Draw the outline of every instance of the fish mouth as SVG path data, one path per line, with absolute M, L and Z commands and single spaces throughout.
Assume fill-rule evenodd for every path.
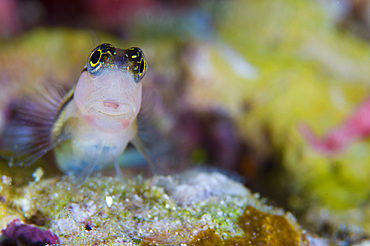
M 111 117 L 123 119 L 130 119 L 135 117 L 135 106 L 127 102 L 115 100 L 110 100 L 104 99 L 106 100 L 99 100 L 92 104 L 90 109 L 95 112 L 101 115 Z

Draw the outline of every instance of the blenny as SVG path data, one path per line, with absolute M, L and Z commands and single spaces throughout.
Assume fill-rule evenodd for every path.
M 82 171 L 90 172 L 113 162 L 118 170 L 117 158 L 123 153 L 130 141 L 147 159 L 150 164 L 149 152 L 139 133 L 139 121 L 138 117 L 142 102 L 142 81 L 147 69 L 147 63 L 143 52 L 140 48 L 134 47 L 127 49 L 119 49 L 108 43 L 103 43 L 91 51 L 87 63 L 74 87 L 68 92 L 49 86 L 45 86 L 30 96 L 13 112 L 12 119 L 8 121 L 0 141 L 3 158 L 8 158 L 10 164 L 19 165 L 29 165 L 54 148 L 56 159 L 60 169 L 67 173 L 71 172 L 76 174 Z

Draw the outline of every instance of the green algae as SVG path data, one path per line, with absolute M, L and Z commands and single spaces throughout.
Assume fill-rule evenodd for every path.
M 279 237 L 285 233 L 300 238 L 303 234 L 290 215 L 281 210 L 268 206 L 258 199 L 258 195 L 253 195 L 247 192 L 242 195 L 211 195 L 207 198 L 196 202 L 186 203 L 180 203 L 165 192 L 166 188 L 158 185 L 158 180 L 165 179 L 176 179 L 172 177 L 156 177 L 149 179 L 144 179 L 140 176 L 123 181 L 109 177 L 89 178 L 82 184 L 77 184 L 73 178 L 66 177 L 49 179 L 33 182 L 26 186 L 17 188 L 14 196 L 6 198 L 8 206 L 20 212 L 24 221 L 30 221 L 37 216 L 43 223 L 42 228 L 49 228 L 59 236 L 63 245 L 89 243 L 87 244 L 118 245 L 123 242 L 144 245 L 183 244 L 198 245 L 233 245 L 237 243 L 248 241 L 248 235 L 254 231 L 246 226 L 251 219 L 246 215 L 246 211 L 253 211 L 255 215 L 264 214 L 260 216 L 264 227 L 269 225 L 270 218 L 272 227 L 279 226 L 282 234 L 271 234 Z M 279 218 L 279 223 L 274 222 L 274 217 Z M 207 174 L 202 174 L 202 179 L 207 178 Z M 264 233 L 261 237 L 272 237 Z
M 285 216 L 270 214 L 259 210 L 248 204 L 243 214 L 239 218 L 237 223 L 244 232 L 244 236 L 234 236 L 222 241 L 221 237 L 216 234 L 214 230 L 209 229 L 199 232 L 188 245 L 222 245 L 226 246 L 237 245 L 241 246 L 248 245 L 284 245 L 288 246 L 299 245 L 309 245 L 304 233 L 298 228 L 296 224 L 291 222 Z

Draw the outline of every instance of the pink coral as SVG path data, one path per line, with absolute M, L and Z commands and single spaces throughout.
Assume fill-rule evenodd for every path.
M 0 239 L 0 245 L 31 245 L 60 244 L 58 237 L 49 230 L 43 230 L 31 225 L 25 224 L 21 222 L 17 219 L 15 219 L 7 225 L 6 229 L 2 230 L 2 235 Z
M 328 132 L 323 138 L 320 138 L 315 135 L 309 126 L 302 124 L 299 127 L 300 132 L 312 147 L 318 151 L 325 154 L 334 154 L 339 152 L 347 148 L 349 144 L 356 140 L 366 138 L 370 136 L 370 98 L 357 108 L 353 114 L 349 116 L 347 120 L 337 127 Z

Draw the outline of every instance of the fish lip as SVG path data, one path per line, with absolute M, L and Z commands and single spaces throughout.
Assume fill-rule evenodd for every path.
M 92 111 L 104 116 L 107 116 L 122 119 L 132 119 L 135 115 L 135 106 L 125 101 L 121 101 L 109 99 L 101 99 L 103 100 L 98 100 L 91 104 L 90 109 Z M 106 102 L 111 103 L 118 104 L 120 109 L 107 109 L 102 105 Z
M 112 114 L 105 112 L 104 112 L 100 110 L 95 110 L 95 112 L 99 113 L 97 114 L 102 114 L 102 115 L 114 117 L 121 118 L 128 118 L 126 119 L 132 118 L 126 114 Z

